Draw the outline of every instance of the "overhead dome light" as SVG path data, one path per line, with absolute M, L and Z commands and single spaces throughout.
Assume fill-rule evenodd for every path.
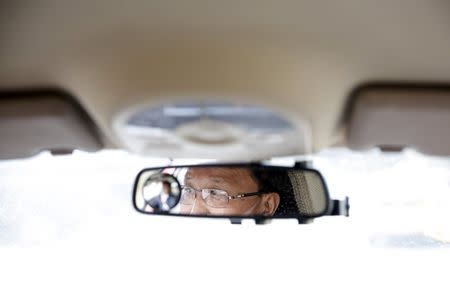
M 134 152 L 145 155 L 179 158 L 209 158 L 235 160 L 247 160 L 264 159 L 276 156 L 299 154 L 305 154 L 310 147 L 309 130 L 303 121 L 294 123 L 283 116 L 263 107 L 251 105 L 244 105 L 221 102 L 190 102 L 145 107 L 126 113 L 119 117 L 116 126 L 119 136 L 125 147 Z

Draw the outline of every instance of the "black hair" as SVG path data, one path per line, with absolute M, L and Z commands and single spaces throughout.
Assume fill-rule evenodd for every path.
M 163 187 L 164 185 L 169 186 L 169 189 L 171 187 L 171 183 L 168 181 L 165 180 L 163 181 L 162 182 Z
M 269 170 L 265 169 L 252 168 L 250 172 L 252 177 L 257 184 L 260 192 L 269 192 L 277 193 L 280 197 L 280 203 L 277 209 L 274 214 L 274 216 L 294 217 L 298 217 L 298 209 L 295 198 L 291 182 L 289 178 L 288 174 L 286 170 L 278 169 Z
M 163 180 L 162 183 L 163 189 L 165 185 L 166 186 L 168 187 L 168 191 L 169 195 L 172 195 L 173 194 L 171 184 L 169 181 L 165 180 Z

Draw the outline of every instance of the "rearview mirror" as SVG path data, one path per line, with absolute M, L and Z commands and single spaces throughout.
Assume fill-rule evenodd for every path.
M 322 176 L 317 170 L 300 167 L 289 167 L 267 166 L 255 164 L 209 165 L 175 166 L 159 168 L 144 169 L 138 175 L 135 181 L 133 203 L 136 210 L 143 213 L 188 216 L 268 219 L 266 218 L 288 218 L 305 219 L 319 217 L 325 215 L 328 211 L 330 200 L 326 184 Z

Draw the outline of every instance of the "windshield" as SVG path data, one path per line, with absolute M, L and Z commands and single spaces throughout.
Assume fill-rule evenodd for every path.
M 351 218 L 350 222 L 364 229 L 370 246 L 408 249 L 419 248 L 437 248 L 450 246 L 450 220 L 448 216 L 450 212 L 450 158 L 428 157 L 413 151 L 406 151 L 402 153 L 384 153 L 374 150 L 363 153 L 358 153 L 343 149 L 336 149 L 323 152 L 315 157 L 315 166 L 319 168 L 328 181 L 331 195 L 340 199 L 349 196 L 351 201 Z
M 146 289 L 151 295 L 156 288 L 148 282 L 158 281 L 158 288 L 180 296 L 200 279 L 202 288 L 198 295 L 217 294 L 227 280 L 247 297 L 254 297 L 255 290 L 247 290 L 248 285 L 255 287 L 267 280 L 277 284 L 268 286 L 260 295 L 279 297 L 279 286 L 283 286 L 282 295 L 296 295 L 299 282 L 310 283 L 302 289 L 302 295 L 316 295 L 318 288 L 323 289 L 323 275 L 330 279 L 327 284 L 333 285 L 333 278 L 345 278 L 354 283 L 364 279 L 360 284 L 370 286 L 374 281 L 381 286 L 405 287 L 423 280 L 426 273 L 440 274 L 434 282 L 424 286 L 424 290 L 442 281 L 442 286 L 450 273 L 443 263 L 448 261 L 450 243 L 450 159 L 428 157 L 410 150 L 395 154 L 388 154 L 375 150 L 359 153 L 344 149 L 331 149 L 312 156 L 313 166 L 322 172 L 329 186 L 331 198 L 338 199 L 350 198 L 350 218 L 338 217 L 325 217 L 317 219 L 311 225 L 297 225 L 295 220 L 275 220 L 270 226 L 254 226 L 245 221 L 242 226 L 229 225 L 229 220 L 176 218 L 144 215 L 134 211 L 131 203 L 133 182 L 138 171 L 145 167 L 166 165 L 170 160 L 142 158 L 120 151 L 103 151 L 96 153 L 76 152 L 72 155 L 55 157 L 47 153 L 23 160 L 4 161 L 0 163 L 0 258 L 2 281 L 16 278 L 17 286 L 8 286 L 12 294 L 20 290 L 23 296 L 32 296 L 35 290 L 44 288 L 32 282 L 41 276 L 48 278 L 54 293 L 66 291 L 73 279 L 83 286 L 91 286 L 105 282 L 104 290 L 112 283 L 123 287 L 123 297 Z M 18 285 L 21 281 L 34 288 L 21 289 Z M 225 298 L 234 294 L 228 289 L 220 296 Z M 73 295 L 84 296 L 79 289 Z M 333 295 L 332 288 L 324 294 Z M 177 280 L 162 280 L 176 276 Z M 399 277 L 404 281 L 404 286 L 398 282 Z M 180 287 L 173 292 L 173 284 Z M 190 278 L 197 273 L 198 279 Z

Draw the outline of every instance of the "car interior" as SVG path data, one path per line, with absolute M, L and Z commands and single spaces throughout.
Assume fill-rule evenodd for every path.
M 102 297 L 114 298 L 158 296 L 162 298 L 299 297 L 297 285 L 306 297 L 322 292 L 332 298 L 425 296 L 446 299 L 450 240 L 450 2 L 442 1 L 260 1 L 104 1 L 17 1 L 0 3 L 0 221 L 1 282 L 5 282 L 7 298 Z M 34 288 L 23 289 L 24 282 Z

